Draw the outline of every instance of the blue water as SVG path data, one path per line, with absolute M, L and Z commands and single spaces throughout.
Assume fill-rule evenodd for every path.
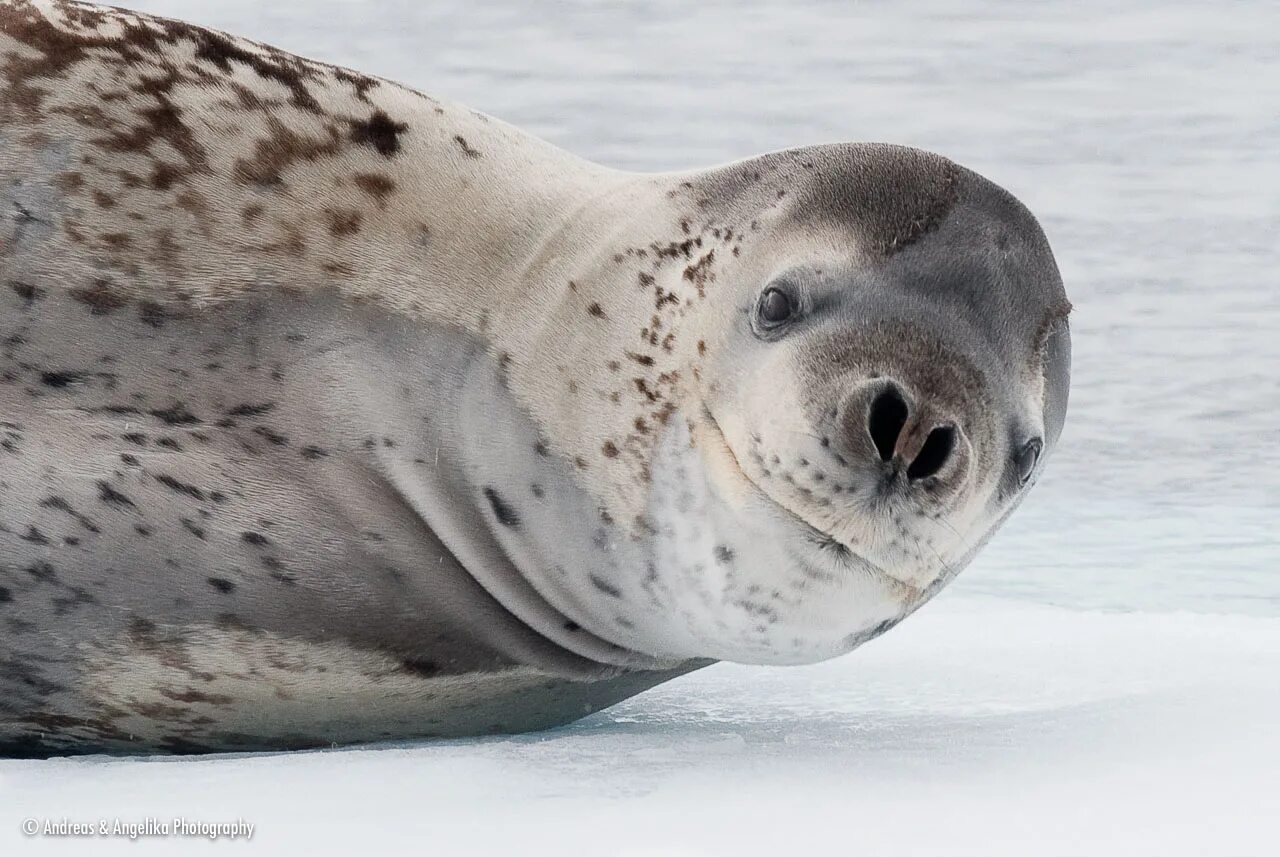
M 1061 446 L 1030 500 L 952 590 L 1089 608 L 1280 614 L 1280 107 L 1280 3 L 946 2 L 610 2 L 289 0 L 264 5 L 256 0 L 137 0 L 133 6 L 204 23 L 396 79 L 500 117 L 587 157 L 620 167 L 643 170 L 695 167 L 794 145 L 849 139 L 894 141 L 941 151 L 1011 189 L 1038 214 L 1053 244 L 1073 302 L 1075 365 L 1071 412 Z

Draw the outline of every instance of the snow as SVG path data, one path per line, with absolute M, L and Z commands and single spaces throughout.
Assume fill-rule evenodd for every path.
M 1000 0 L 831 3 L 823 0 L 550 2 L 546 0 L 220 0 L 135 0 L 131 5 L 220 27 L 409 83 L 491 113 L 593 159 L 633 170 L 693 167 L 792 145 L 842 139 L 892 140 L 942 151 L 1013 190 L 1042 219 L 1073 299 L 1074 387 L 1066 432 L 1041 484 L 978 560 L 935 604 L 847 658 L 809 668 L 713 667 L 658 688 L 576 725 L 537 735 L 308 753 L 207 759 L 0 761 L 0 853 L 204 849 L 201 841 L 22 838 L 21 818 L 237 820 L 256 824 L 251 847 L 273 854 L 334 853 L 690 855 L 1272 855 L 1280 852 L 1280 354 L 1279 209 L 1280 6 L 1270 2 L 1188 3 L 1142 0 L 1030 4 Z
M 75 759 L 9 762 L 0 767 L 0 789 L 6 795 L 0 837 L 14 836 L 21 818 L 245 820 L 256 825 L 252 843 L 274 854 L 350 853 L 365 849 L 447 854 L 738 855 L 815 854 L 1136 855 L 1273 853 L 1275 819 L 1280 816 L 1280 733 L 1274 727 L 1280 703 L 1280 621 L 1268 617 L 1103 613 L 946 596 L 913 619 L 909 631 L 887 635 L 847 658 L 804 669 L 717 666 L 684 678 L 572 726 L 537 735 L 305 753 L 189 760 Z M 54 853 L 66 840 L 44 837 L 24 840 L 22 853 Z M 94 854 L 138 848 L 126 839 L 94 839 Z M 174 845 L 202 845 L 198 840 L 158 840 Z

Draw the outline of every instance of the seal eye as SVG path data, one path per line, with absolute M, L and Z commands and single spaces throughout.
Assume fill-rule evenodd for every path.
M 795 304 L 791 297 L 778 288 L 769 288 L 763 294 L 760 300 L 758 310 L 760 322 L 767 327 L 777 326 L 789 320 L 795 314 Z
M 1043 448 L 1043 442 L 1038 438 L 1033 438 L 1025 444 L 1017 454 L 1015 462 L 1017 468 L 1020 485 L 1025 485 L 1033 473 Z

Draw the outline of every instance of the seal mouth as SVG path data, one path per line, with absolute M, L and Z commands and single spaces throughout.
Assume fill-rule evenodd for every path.
M 824 532 L 810 523 L 799 514 L 774 497 L 762 486 L 753 480 L 745 471 L 718 422 L 708 407 L 704 403 L 702 407 L 703 415 L 715 432 L 720 444 L 727 453 L 735 470 L 748 485 L 759 495 L 805 530 L 808 536 L 820 546 L 852 552 L 848 545 L 841 542 L 832 535 Z
M 707 405 L 702 402 L 702 411 L 707 422 L 713 429 L 720 444 L 724 449 L 738 474 L 754 492 L 796 524 L 819 549 L 829 553 L 838 560 L 847 565 L 863 567 L 894 585 L 907 588 L 914 594 L 920 593 L 920 587 L 899 578 L 856 551 L 833 535 L 820 530 L 795 511 L 774 497 L 746 473 L 722 429 Z

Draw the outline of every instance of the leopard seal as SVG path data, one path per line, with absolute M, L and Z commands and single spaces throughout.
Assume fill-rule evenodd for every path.
M 1068 304 L 1049 245 L 1033 216 L 1006 191 L 943 157 L 899 146 L 848 143 L 799 148 L 687 173 L 631 174 L 589 163 L 491 118 L 383 80 L 177 21 L 63 0 L 1 0 L 0 54 L 0 748 L 6 755 L 252 750 L 537 729 L 567 722 L 712 661 L 803 664 L 847 653 L 916 610 L 962 568 L 1026 494 L 1064 425 L 1069 380 Z

